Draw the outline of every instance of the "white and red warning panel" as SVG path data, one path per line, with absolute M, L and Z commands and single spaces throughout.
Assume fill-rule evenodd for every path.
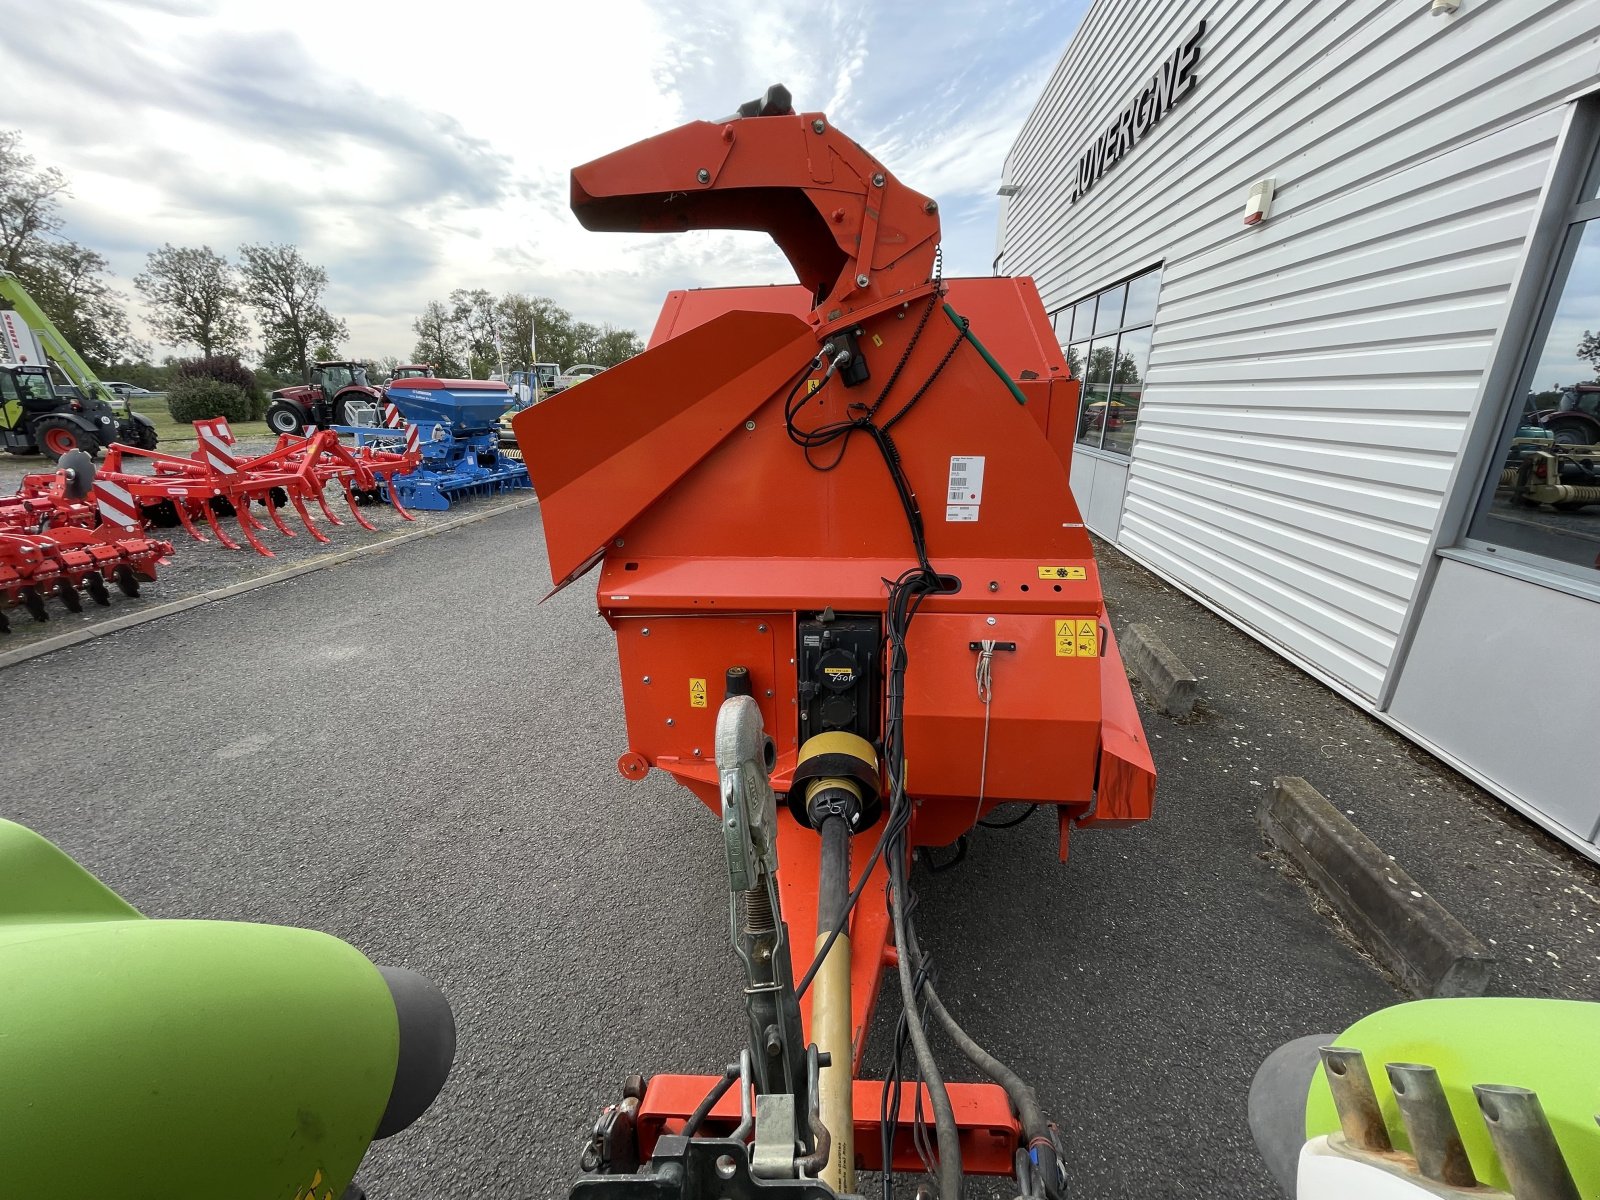
M 142 526 L 138 504 L 128 489 L 119 484 L 103 478 L 96 478 L 94 485 L 94 491 L 98 511 L 104 520 L 125 530 L 139 530 Z
M 237 472 L 238 462 L 231 448 L 235 439 L 225 418 L 213 418 L 194 422 L 204 461 L 214 470 L 222 474 L 232 475 Z
M 946 522 L 978 522 L 982 498 L 985 467 L 985 458 L 981 456 L 951 456 L 947 493 Z

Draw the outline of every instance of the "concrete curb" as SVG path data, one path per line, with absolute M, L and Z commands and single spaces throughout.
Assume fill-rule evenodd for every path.
M 1196 701 L 1197 679 L 1181 660 L 1170 650 L 1147 625 L 1131 624 L 1121 644 L 1124 658 L 1132 664 L 1144 687 L 1161 712 L 1168 716 L 1183 717 L 1190 715 Z
M 1303 778 L 1287 777 L 1274 780 L 1274 792 L 1258 816 L 1268 838 L 1288 855 L 1331 904 L 1374 957 L 1395 974 L 1412 993 L 1420 997 L 1482 996 L 1488 985 L 1495 959 L 1485 946 Z
M 101 636 L 133 627 L 330 567 L 407 542 L 439 534 L 509 512 L 523 509 L 538 504 L 537 495 L 528 497 L 487 511 L 470 514 L 422 529 L 414 530 L 318 557 L 291 567 L 103 621 L 89 627 L 55 637 L 0 655 L 0 670 L 46 654 L 70 648 Z

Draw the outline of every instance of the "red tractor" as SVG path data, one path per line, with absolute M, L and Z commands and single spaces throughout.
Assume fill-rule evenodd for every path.
M 364 364 L 350 361 L 314 363 L 311 383 L 274 391 L 265 418 L 268 427 L 275 433 L 296 435 L 307 429 L 324 429 L 330 426 L 356 424 L 352 405 L 382 407 L 382 391 L 368 382 Z

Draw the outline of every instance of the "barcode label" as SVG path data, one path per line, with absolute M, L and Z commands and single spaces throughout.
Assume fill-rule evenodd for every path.
M 947 511 L 946 520 L 950 522 L 974 522 L 978 520 L 983 488 L 985 460 L 984 456 L 951 456 L 947 490 Z

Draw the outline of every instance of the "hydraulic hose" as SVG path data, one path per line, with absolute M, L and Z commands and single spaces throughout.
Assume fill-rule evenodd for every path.
M 921 1024 L 912 977 L 911 954 L 907 947 L 904 899 L 908 893 L 905 871 L 905 856 L 901 847 L 891 847 L 889 864 L 893 893 L 892 916 L 896 945 L 900 950 L 897 963 L 907 1027 L 918 1066 L 928 1091 L 934 1114 L 939 1163 L 939 1200 L 959 1200 L 962 1194 L 963 1175 L 959 1136 L 951 1101 Z
M 924 996 L 933 1014 L 970 1063 L 1005 1090 L 1018 1115 L 1031 1157 L 1036 1154 L 1035 1178 L 1043 1184 L 1044 1194 L 1052 1200 L 1062 1200 L 1065 1191 L 1061 1188 L 1054 1143 L 1033 1087 L 978 1043 L 962 1028 L 945 1007 L 930 979 L 924 986 Z M 913 933 L 910 948 L 915 967 L 920 971 L 923 963 L 922 953 Z

